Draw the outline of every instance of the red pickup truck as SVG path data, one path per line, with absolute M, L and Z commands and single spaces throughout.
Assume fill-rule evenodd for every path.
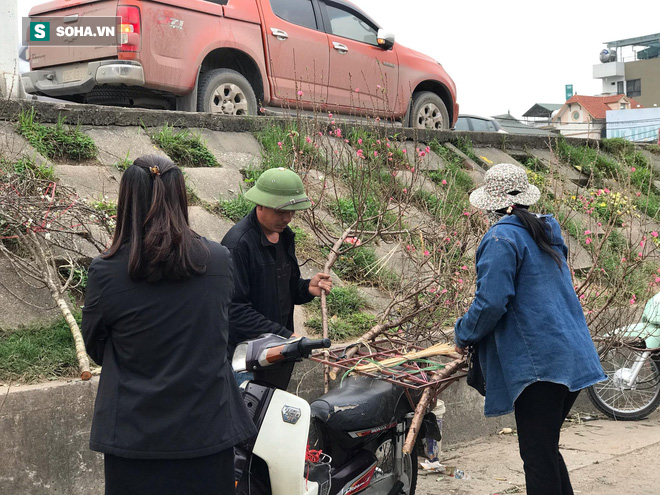
M 455 84 L 439 63 L 425 55 L 395 43 L 394 38 L 351 2 L 343 0 L 55 0 L 32 8 L 30 17 L 36 19 L 51 16 L 66 17 L 71 23 L 84 16 L 121 16 L 121 35 L 117 46 L 101 47 L 30 45 L 29 52 L 31 71 L 21 75 L 27 93 L 45 95 L 79 102 L 199 111 L 233 115 L 254 115 L 268 108 L 300 107 L 304 109 L 385 117 L 400 120 L 407 126 L 434 129 L 451 129 L 458 116 Z

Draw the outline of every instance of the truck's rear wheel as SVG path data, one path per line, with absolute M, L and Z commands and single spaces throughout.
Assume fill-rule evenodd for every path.
M 199 112 L 207 112 L 226 115 L 257 115 L 257 103 L 254 91 L 246 78 L 236 71 L 229 69 L 215 69 L 210 71 L 200 74 L 197 108 Z
M 413 128 L 435 130 L 448 130 L 452 127 L 447 109 L 442 99 L 434 93 L 426 91 L 424 91 L 413 94 L 409 117 L 409 126 Z

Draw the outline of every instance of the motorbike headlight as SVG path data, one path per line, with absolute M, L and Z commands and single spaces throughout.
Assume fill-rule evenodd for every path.
M 248 349 L 248 342 L 238 344 L 234 352 L 232 360 L 232 367 L 235 372 L 242 372 L 247 370 L 246 358 Z

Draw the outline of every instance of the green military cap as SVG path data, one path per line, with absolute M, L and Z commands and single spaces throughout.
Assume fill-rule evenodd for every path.
M 282 167 L 270 169 L 262 173 L 254 186 L 244 194 L 245 198 L 261 206 L 281 210 L 303 210 L 311 207 L 311 201 L 305 192 L 303 183 L 299 176 L 291 170 Z

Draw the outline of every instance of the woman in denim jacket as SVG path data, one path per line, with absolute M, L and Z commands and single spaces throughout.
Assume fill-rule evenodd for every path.
M 486 384 L 485 416 L 496 416 L 515 412 L 520 452 L 523 461 L 528 494 L 568 495 L 573 494 L 567 470 L 558 448 L 560 429 L 580 390 L 606 378 L 586 324 L 582 308 L 574 290 L 570 270 L 566 262 L 567 248 L 562 239 L 559 223 L 550 215 L 534 215 L 526 209 L 541 197 L 538 188 L 529 184 L 525 170 L 512 164 L 498 164 L 485 174 L 485 185 L 471 193 L 470 201 L 473 206 L 487 211 L 493 225 L 483 237 L 476 254 L 477 287 L 474 299 L 468 311 L 455 325 L 455 341 L 457 350 L 462 353 L 466 346 L 478 344 L 480 362 Z

